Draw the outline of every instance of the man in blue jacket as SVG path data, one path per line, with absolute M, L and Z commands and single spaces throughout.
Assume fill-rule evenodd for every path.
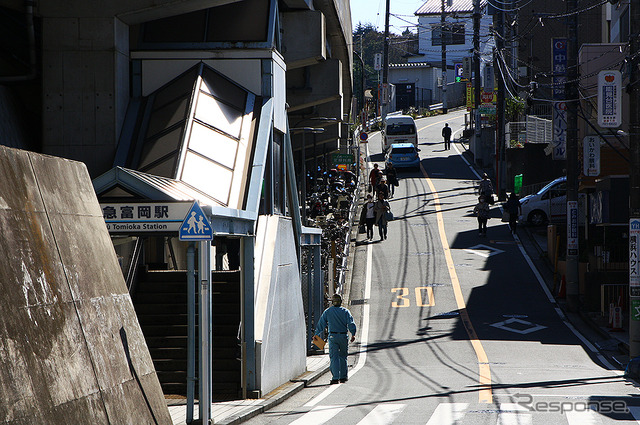
M 335 384 L 339 382 L 343 383 L 348 380 L 347 362 L 348 346 L 347 331 L 351 333 L 351 342 L 355 341 L 356 326 L 351 313 L 347 308 L 341 307 L 342 301 L 342 297 L 338 294 L 334 294 L 332 298 L 332 306 L 326 309 L 319 318 L 316 328 L 316 335 L 322 334 L 327 326 L 329 331 L 328 340 L 329 345 L 330 367 L 332 375 L 331 384 Z

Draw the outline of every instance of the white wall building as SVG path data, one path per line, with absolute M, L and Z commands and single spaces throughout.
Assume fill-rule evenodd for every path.
M 447 67 L 453 67 L 455 63 L 461 63 L 463 57 L 472 56 L 473 46 L 473 0 L 452 0 L 449 7 L 445 1 L 445 26 L 450 31 L 445 30 L 446 52 Z M 442 55 L 441 48 L 441 16 L 442 0 L 428 0 L 414 13 L 418 17 L 419 55 L 408 60 L 412 62 L 427 62 L 441 64 Z M 481 12 L 480 31 L 481 52 L 485 52 L 488 40 L 489 28 L 493 17 L 487 14 L 487 0 L 481 0 L 480 5 Z

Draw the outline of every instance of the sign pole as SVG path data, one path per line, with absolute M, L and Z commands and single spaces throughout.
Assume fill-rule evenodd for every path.
M 210 258 L 211 246 L 211 242 L 207 240 L 199 242 L 199 268 L 200 290 L 199 310 L 200 346 L 200 365 L 199 382 L 200 396 L 199 411 L 202 425 L 207 425 L 211 423 L 211 413 L 212 393 L 211 378 L 212 374 L 211 361 L 211 334 L 210 330 L 211 306 L 211 292 L 210 288 L 211 272 Z
M 638 67 L 639 59 L 635 53 L 630 56 L 629 71 L 629 82 L 627 86 L 629 91 L 629 147 L 630 157 L 629 172 L 630 176 L 629 225 L 629 251 L 630 310 L 629 333 L 630 359 L 640 355 L 640 284 L 638 262 L 639 249 L 637 236 L 640 229 L 640 89 L 637 84 L 640 74 Z M 630 52 L 637 52 L 640 47 L 640 0 L 630 0 L 631 28 L 629 40 L 630 46 Z M 631 238 L 635 233 L 636 239 Z
M 199 414 L 201 424 L 208 425 L 212 423 L 211 407 L 212 399 L 212 367 L 211 363 L 212 353 L 211 310 L 211 278 L 212 274 L 210 256 L 211 258 L 211 245 L 213 238 L 213 230 L 209 221 L 198 202 L 194 201 L 183 220 L 179 230 L 179 241 L 199 242 L 198 278 L 200 282 L 199 291 L 199 328 L 200 350 L 199 387 Z

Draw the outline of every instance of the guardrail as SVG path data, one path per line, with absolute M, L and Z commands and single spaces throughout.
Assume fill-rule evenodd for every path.
M 443 103 L 436 103 L 438 104 L 433 104 L 428 106 L 426 109 L 430 111 L 439 110 L 444 108 L 444 107 Z

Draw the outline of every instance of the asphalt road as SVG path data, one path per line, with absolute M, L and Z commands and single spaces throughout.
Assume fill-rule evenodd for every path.
M 421 171 L 400 171 L 400 184 L 390 202 L 395 218 L 389 225 L 388 240 L 380 241 L 377 235 L 372 242 L 357 240 L 349 299 L 359 327 L 356 342 L 350 346 L 350 378 L 347 383 L 329 386 L 330 374 L 273 409 L 248 421 L 249 424 L 499 424 L 640 424 L 640 392 L 568 323 L 541 282 L 517 237 L 512 236 L 496 204 L 485 236 L 479 236 L 472 210 L 477 200 L 475 189 L 479 177 L 459 154 L 457 145 L 445 152 L 439 133 L 446 120 L 453 129 L 454 138 L 464 123 L 462 111 L 420 120 L 418 124 L 422 164 Z M 383 164 L 378 133 L 373 133 L 368 144 L 370 162 Z

